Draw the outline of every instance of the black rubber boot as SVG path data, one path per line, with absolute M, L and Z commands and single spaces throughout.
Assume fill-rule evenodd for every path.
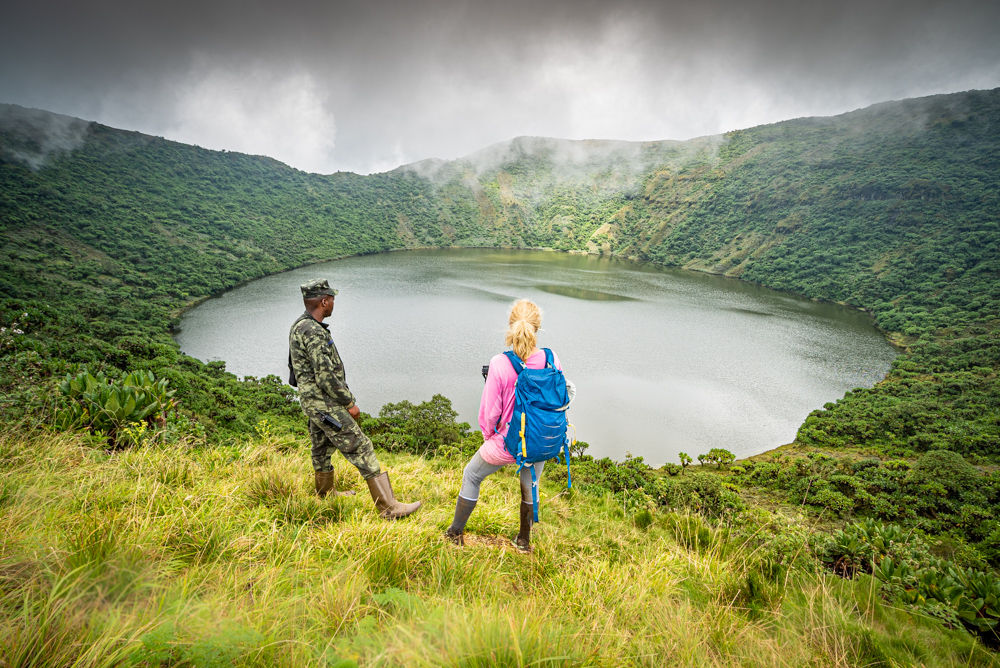
M 515 539 L 514 543 L 518 550 L 525 552 L 531 552 L 530 536 L 533 519 L 533 504 L 530 500 L 526 502 L 522 499 L 520 504 L 519 527 L 519 531 Z
M 471 514 L 478 501 L 466 499 L 462 496 L 458 496 L 454 518 L 451 525 L 446 531 L 445 535 L 447 539 L 457 545 L 464 546 L 464 529 Z

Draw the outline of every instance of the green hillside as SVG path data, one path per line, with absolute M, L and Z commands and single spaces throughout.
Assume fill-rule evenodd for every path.
M 1000 381 L 1000 93 L 999 89 L 886 103 L 833 118 L 801 119 L 684 142 L 641 143 L 518 138 L 455 161 L 427 161 L 372 176 L 306 174 L 264 157 L 207 150 L 13 105 L 0 105 L 0 434 L 6 466 L 0 496 L 6 519 L 0 567 L 1 655 L 10 665 L 97 664 L 104 645 L 147 665 L 196 663 L 198 646 L 245 663 L 320 661 L 335 656 L 389 663 L 432 663 L 445 638 L 459 643 L 447 663 L 527 663 L 564 653 L 565 664 L 609 664 L 618 653 L 649 664 L 669 645 L 672 663 L 779 664 L 776 647 L 792 647 L 790 663 L 954 664 L 995 659 L 970 652 L 964 632 L 996 647 L 1000 605 Z M 220 363 L 204 364 L 180 354 L 169 333 L 181 309 L 244 281 L 317 261 L 388 249 L 452 246 L 536 247 L 601 253 L 728 275 L 815 298 L 863 307 L 902 349 L 886 381 L 815 410 L 791 445 L 733 465 L 650 468 L 641 461 L 579 460 L 574 469 L 574 496 L 550 500 L 556 516 L 538 554 L 525 563 L 488 547 L 508 523 L 499 501 L 472 530 L 483 543 L 460 556 L 436 543 L 453 489 L 436 493 L 428 511 L 403 528 L 378 529 L 389 546 L 336 547 L 371 528 L 362 501 L 345 510 L 307 495 L 304 425 L 292 391 L 276 377 L 238 381 Z M 422 406 L 398 405 L 365 425 L 398 466 L 414 474 L 413 491 L 455 484 L 477 437 L 455 424 L 446 398 Z M 328 588 L 341 586 L 321 565 L 327 558 L 368 575 L 353 584 L 356 597 L 329 603 L 338 622 L 320 619 L 309 581 L 281 574 L 294 561 Z M 655 629 L 605 585 L 557 577 L 569 556 L 572 572 L 653 582 Z M 559 616 L 557 640 L 514 626 L 505 599 L 542 611 L 564 590 L 575 603 Z M 287 622 L 235 589 L 243 567 L 265 569 L 258 579 L 295 619 Z M 463 643 L 470 626 L 447 621 L 457 613 L 511 629 L 493 638 L 502 655 Z M 255 655 L 247 648 L 325 634 L 338 638 L 324 651 L 286 649 Z M 503 584 L 476 594 L 472 583 L 497 559 L 509 564 Z M 380 655 L 375 638 L 384 631 L 414 639 Z M 235 545 L 267 544 L 266 557 L 244 564 Z M 161 508 L 138 504 L 147 484 L 162 485 Z M 77 599 L 96 615 L 92 625 L 62 612 Z M 832 629 L 831 635 L 797 637 L 788 622 Z M 616 619 L 624 633 L 590 626 L 594 615 Z M 183 622 L 186 605 L 218 625 Z M 250 528 L 196 519 L 237 516 Z M 662 631 L 671 626 L 695 627 L 694 638 Z M 183 537 L 154 535 L 163 519 Z M 52 642 L 27 640 L 39 628 L 50 629 Z M 559 475 L 551 476 L 549 497 L 559 492 Z

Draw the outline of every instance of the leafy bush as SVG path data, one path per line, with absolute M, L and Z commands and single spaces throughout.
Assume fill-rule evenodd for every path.
M 570 447 L 570 452 L 571 458 L 575 458 L 584 457 L 587 449 L 589 448 L 589 443 L 584 441 L 572 440 Z
M 735 459 L 735 455 L 731 452 L 725 449 L 717 448 L 712 448 L 708 453 L 699 455 L 698 459 L 701 464 L 708 463 L 715 463 L 718 468 L 731 464 Z M 683 464 L 684 458 L 681 459 Z
M 870 519 L 866 519 L 859 522 L 852 523 L 830 535 L 819 551 L 821 558 L 832 570 L 845 577 L 852 577 L 859 572 L 868 573 L 887 556 L 900 559 L 908 555 L 909 535 L 896 525 L 886 525 Z
M 967 462 L 963 456 L 956 452 L 945 450 L 933 450 L 922 455 L 913 466 L 909 473 L 908 481 L 918 486 L 937 485 L 944 489 L 945 493 L 959 499 L 963 499 L 973 491 L 982 476 L 979 470 Z
M 574 467 L 574 480 L 590 486 L 616 493 L 628 490 L 634 490 L 654 486 L 658 478 L 651 467 L 645 464 L 642 457 L 634 457 L 627 455 L 625 461 L 617 462 L 608 458 L 602 458 L 598 460 L 584 460 L 577 463 Z M 553 476 L 562 476 L 558 470 L 553 472 Z
M 106 436 L 110 447 L 121 447 L 131 444 L 127 434 L 129 426 L 138 423 L 161 428 L 165 426 L 167 413 L 176 407 L 173 390 L 168 390 L 168 381 L 164 379 L 157 380 L 151 371 L 132 371 L 119 380 L 109 379 L 100 371 L 96 376 L 85 370 L 74 376 L 70 373 L 59 385 L 64 401 L 56 416 L 56 425 L 61 429 L 86 428 L 93 434 Z
M 808 502 L 814 505 L 820 506 L 828 510 L 837 516 L 844 516 L 850 513 L 854 509 L 854 504 L 850 498 L 839 492 L 828 487 L 822 487 L 808 498 Z
M 734 470 L 731 479 L 739 483 L 785 491 L 786 500 L 821 508 L 838 516 L 860 515 L 921 529 L 925 532 L 971 545 L 981 558 L 1000 566 L 1000 526 L 994 509 L 1000 501 L 1000 474 L 985 474 L 956 453 L 948 451 L 931 451 L 923 454 L 913 465 L 894 458 L 883 462 L 873 458 L 853 461 L 849 459 L 838 460 L 816 453 L 792 459 L 777 456 L 770 461 L 749 461 Z
M 965 568 L 945 559 L 932 556 L 925 542 L 914 534 L 905 531 L 900 527 L 867 520 L 853 523 L 825 538 L 825 544 L 821 546 L 820 555 L 825 564 L 840 576 L 850 578 L 859 573 L 869 573 L 880 582 L 887 597 L 900 601 L 926 614 L 937 617 L 953 625 L 961 625 L 995 647 L 1000 646 L 1000 580 L 995 573 L 973 568 Z
M 656 498 L 659 505 L 672 509 L 684 509 L 703 514 L 707 517 L 721 518 L 744 508 L 743 500 L 715 474 L 693 474 L 669 479 L 660 479 L 655 488 Z
M 416 405 L 406 400 L 396 403 L 390 403 L 383 406 L 377 418 L 362 421 L 361 427 L 370 437 L 375 445 L 390 451 L 407 452 L 420 455 L 433 455 L 444 446 L 443 454 L 449 453 L 469 435 L 470 427 L 468 423 L 456 423 L 457 413 L 452 407 L 451 401 L 442 395 L 436 393 L 430 400 Z

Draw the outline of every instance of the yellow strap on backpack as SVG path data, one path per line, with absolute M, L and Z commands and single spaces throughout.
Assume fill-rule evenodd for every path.
M 526 413 L 522 412 L 521 417 L 521 425 L 519 434 L 522 442 L 522 454 L 525 458 L 527 455 L 526 449 L 525 432 L 525 414 Z

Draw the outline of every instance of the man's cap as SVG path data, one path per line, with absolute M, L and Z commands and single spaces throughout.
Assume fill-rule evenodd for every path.
M 330 287 L 327 279 L 313 279 L 301 285 L 300 288 L 304 299 L 308 299 L 327 295 L 336 296 L 338 291 Z

